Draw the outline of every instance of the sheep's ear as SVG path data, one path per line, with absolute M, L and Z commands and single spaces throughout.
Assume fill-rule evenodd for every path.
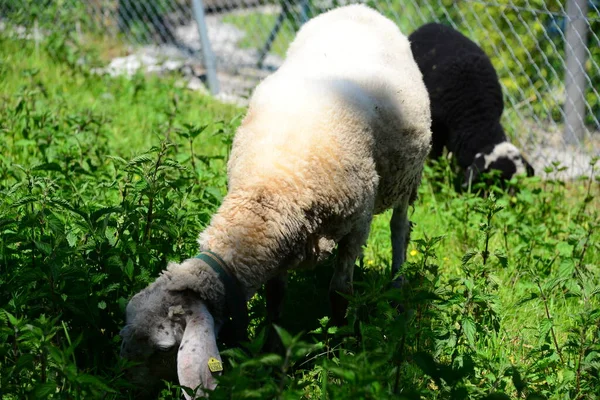
M 209 359 L 214 358 L 217 362 L 217 368 L 213 367 L 212 370 L 218 370 L 221 364 L 221 359 L 217 347 L 214 320 L 204 303 L 200 301 L 193 303 L 186 318 L 186 326 L 178 353 L 177 360 L 177 371 L 180 385 L 193 389 L 198 389 L 195 396 L 203 396 L 202 388 L 212 390 L 217 386 L 213 374 L 220 373 L 217 371 L 213 373 L 209 367 Z M 195 398 L 187 395 L 186 392 L 185 397 L 189 400 Z

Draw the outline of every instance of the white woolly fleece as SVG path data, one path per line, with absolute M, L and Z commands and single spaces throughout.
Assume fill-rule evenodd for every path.
M 391 225 L 393 255 L 392 269 L 395 273 L 404 260 L 409 227 L 407 216 L 408 205 L 414 200 L 431 142 L 429 97 L 406 38 L 391 21 L 366 6 L 354 5 L 336 9 L 316 17 L 304 25 L 291 45 L 284 65 L 256 88 L 246 116 L 235 136 L 228 165 L 228 194 L 207 228 L 199 236 L 200 250 L 217 253 L 243 287 L 247 299 L 268 280 L 293 268 L 313 265 L 328 254 L 338 244 L 335 271 L 330 286 L 330 295 L 340 297 L 339 293 L 351 294 L 354 265 L 367 239 L 373 214 L 394 207 Z M 122 356 L 141 362 L 135 374 L 142 386 L 150 386 L 177 370 L 180 383 L 186 386 L 212 388 L 215 383 L 206 360 L 217 350 L 216 337 L 224 315 L 225 290 L 216 273 L 199 259 L 189 259 L 180 264 L 171 264 L 155 282 L 132 299 L 127 308 L 127 325 L 123 330 Z M 332 319 L 343 320 L 345 311 L 344 302 L 332 303 Z
M 429 98 L 419 70 L 412 56 L 408 40 L 391 21 L 366 6 L 354 5 L 336 9 L 316 17 L 304 25 L 289 48 L 286 61 L 278 71 L 263 81 L 255 90 L 246 116 L 235 137 L 228 166 L 229 192 L 210 225 L 199 237 L 200 249 L 215 251 L 231 266 L 250 294 L 272 276 L 302 261 L 319 258 L 321 254 L 318 244 L 336 242 L 352 231 L 360 229 L 359 237 L 368 234 L 371 215 L 397 205 L 415 193 L 419 183 L 424 159 L 429 151 L 431 138 Z

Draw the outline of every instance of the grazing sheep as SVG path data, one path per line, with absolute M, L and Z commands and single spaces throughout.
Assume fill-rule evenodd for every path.
M 339 293 L 352 294 L 353 268 L 368 235 L 373 214 L 394 208 L 390 225 L 393 251 L 392 262 L 394 274 L 405 260 L 409 226 L 406 209 L 415 200 L 424 162 L 430 149 L 430 111 L 427 93 L 407 39 L 391 21 L 366 6 L 353 5 L 336 9 L 310 20 L 298 33 L 281 68 L 261 83 L 252 96 L 247 114 L 235 136 L 228 166 L 228 194 L 207 228 L 199 236 L 201 255 L 178 264 L 172 263 L 153 284 L 132 298 L 127 308 L 127 325 L 123 330 L 122 356 L 142 362 L 135 375 L 146 387 L 160 378 L 171 377 L 176 368 L 181 385 L 212 389 L 217 385 L 207 365 L 210 357 L 220 360 L 216 337 L 233 328 L 235 337 L 245 334 L 244 304 L 263 284 L 267 284 L 267 308 L 271 322 L 280 314 L 286 272 L 293 268 L 312 266 L 328 255 L 337 243 L 338 249 L 330 291 L 333 322 L 343 324 L 347 302 Z M 225 322 L 235 326 L 226 329 Z
M 514 174 L 526 174 L 531 177 L 535 172 L 530 164 L 521 156 L 520 152 L 513 144 L 509 143 L 500 122 L 500 118 L 503 111 L 503 100 L 501 88 L 496 72 L 488 56 L 472 41 L 451 27 L 436 23 L 429 23 L 419 28 L 409 36 L 412 52 L 421 72 L 430 97 L 432 122 L 432 145 L 431 158 L 439 158 L 442 154 L 444 146 L 453 153 L 465 174 L 463 187 L 467 187 L 478 178 L 479 174 L 493 170 L 500 170 L 502 179 L 509 180 Z

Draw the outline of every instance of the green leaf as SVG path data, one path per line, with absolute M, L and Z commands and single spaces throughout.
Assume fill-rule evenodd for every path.
M 508 266 L 508 258 L 505 253 L 504 253 L 499 250 L 498 250 L 493 254 L 497 257 L 500 264 L 503 268 L 507 268 Z
M 152 155 L 145 153 L 147 154 L 142 154 L 131 159 L 127 164 L 128 167 L 141 165 L 153 161 L 153 159 Z
M 277 354 L 266 354 L 260 358 L 260 362 L 263 364 L 273 366 L 277 366 L 282 364 L 283 360 L 281 356 Z
M 110 227 L 107 227 L 104 233 L 106 238 L 111 246 L 114 247 L 117 241 L 117 232 L 116 228 L 112 227 L 108 226 Z
M 223 198 L 223 197 L 220 190 L 214 187 L 208 187 L 204 190 L 213 197 L 214 197 L 217 202 L 221 202 Z
M 566 383 L 574 381 L 576 376 L 575 371 L 568 369 L 563 369 L 558 372 L 558 376 L 561 377 L 562 375 L 562 382 Z
M 16 326 L 18 325 L 19 321 L 19 320 L 10 313 L 8 311 L 4 310 L 3 310 L 5 315 L 6 315 L 11 325 Z
M 32 168 L 32 170 L 49 171 L 55 171 L 62 172 L 62 168 L 61 167 L 58 163 L 54 162 L 49 162 L 51 163 L 46 163 L 38 165 Z
M 115 156 L 106 156 L 106 158 L 111 160 L 116 161 L 122 164 L 126 164 L 127 162 L 126 160 L 121 157 Z
M 321 327 L 326 328 L 329 323 L 330 318 L 327 316 L 325 316 L 319 319 L 319 323 Z
M 18 207 L 31 203 L 38 201 L 39 201 L 39 197 L 35 196 L 24 196 L 19 199 L 12 204 L 13 207 Z
M 273 325 L 273 326 L 278 334 L 284 346 L 284 347 L 288 348 L 291 346 L 292 342 L 292 337 L 287 331 L 280 327 L 276 325 Z
M 123 269 L 124 272 L 127 277 L 131 280 L 133 279 L 134 269 L 134 265 L 133 261 L 129 258 Z
M 463 266 L 467 264 L 474 256 L 478 254 L 479 253 L 475 250 L 470 250 L 472 251 L 468 251 L 462 258 L 461 261 Z
M 573 259 L 565 259 L 563 260 L 562 260 L 559 266 L 558 272 L 558 276 L 562 279 L 570 279 L 573 275 L 575 271 L 575 263 Z
M 122 207 L 112 206 L 110 207 L 104 207 L 97 210 L 92 213 L 91 213 L 90 217 L 91 221 L 96 221 L 101 217 L 105 215 L 114 213 L 118 213 L 122 212 Z
M 41 252 L 46 255 L 48 255 L 52 253 L 52 248 L 50 244 L 43 242 L 38 241 L 34 241 L 35 247 Z
M 66 236 L 67 241 L 70 247 L 75 247 L 75 246 L 77 242 L 77 235 L 72 231 L 70 231 Z
M 539 326 L 538 332 L 540 341 L 543 341 L 549 333 L 553 326 L 553 323 L 551 319 L 547 318 L 543 319 Z
M 166 159 L 163 164 L 174 169 L 180 170 L 183 171 L 187 170 L 187 167 L 183 165 L 176 161 L 170 159 Z
M 573 249 L 573 246 L 565 242 L 560 241 L 556 246 L 556 248 L 560 255 L 564 257 L 570 257 L 572 253 Z
M 32 392 L 33 398 L 39 399 L 46 398 L 51 394 L 56 392 L 57 387 L 56 383 L 52 382 L 48 382 L 46 383 L 38 384 L 34 389 Z
M 355 372 L 351 370 L 347 370 L 339 367 L 329 367 L 329 372 L 338 377 L 346 381 L 353 382 L 354 382 L 356 378 L 356 374 Z
M 468 343 L 471 347 L 475 347 L 476 326 L 474 320 L 470 317 L 469 316 L 465 316 L 462 320 L 462 328 Z
M 585 363 L 588 364 L 589 364 L 596 361 L 596 360 L 600 361 L 600 353 L 595 351 L 591 351 L 584 359 Z

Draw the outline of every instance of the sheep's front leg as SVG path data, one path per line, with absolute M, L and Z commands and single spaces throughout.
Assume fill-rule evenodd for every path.
M 354 231 L 343 238 L 338 245 L 338 252 L 336 260 L 334 273 L 330 284 L 329 293 L 330 301 L 332 312 L 332 323 L 338 326 L 345 325 L 346 321 L 345 316 L 348 304 L 348 300 L 343 297 L 340 293 L 347 295 L 353 294 L 353 273 L 356 260 L 362 253 L 362 248 L 368 236 L 370 224 L 370 217 L 366 223 L 360 224 L 361 230 Z
M 392 253 L 392 276 L 396 277 L 400 268 L 405 261 L 408 244 L 410 237 L 410 223 L 408 219 L 408 199 L 401 201 L 400 205 L 394 208 L 392 217 L 390 222 Z M 402 283 L 402 277 L 395 278 L 393 284 L 396 287 L 400 287 Z
M 273 327 L 273 324 L 279 324 L 282 315 L 286 289 L 287 289 L 287 273 L 282 273 L 269 280 L 265 285 L 265 296 L 267 316 L 267 337 L 264 345 L 263 350 L 268 352 L 272 352 L 276 351 L 279 343 L 277 333 Z

